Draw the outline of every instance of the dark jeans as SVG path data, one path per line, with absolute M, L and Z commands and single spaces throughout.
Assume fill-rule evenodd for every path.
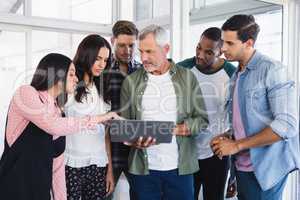
M 287 179 L 288 176 L 285 176 L 282 180 L 269 190 L 263 191 L 260 186 L 253 172 L 245 172 L 237 171 L 236 173 L 237 183 L 238 199 L 241 200 L 281 200 L 282 198 L 283 189 L 284 189 Z
M 229 163 L 228 157 L 224 157 L 221 161 L 217 156 L 213 156 L 211 157 L 206 159 L 200 160 L 198 160 L 200 170 L 196 173 L 194 175 L 194 188 L 195 192 L 194 199 L 198 200 L 198 198 L 201 186 L 203 187 L 203 199 L 206 200 L 224 200 L 224 192 L 227 176 L 228 175 Z
M 193 175 L 179 175 L 177 169 L 173 170 L 165 171 L 150 170 L 150 175 L 135 175 L 131 174 L 132 188 L 138 200 L 158 200 L 162 199 L 162 195 L 164 200 L 193 200 L 194 193 L 193 188 Z
M 120 177 L 122 173 L 123 172 L 129 184 L 129 190 L 130 200 L 136 200 L 136 198 L 134 196 L 133 192 L 131 188 L 131 184 L 130 177 L 128 171 L 128 169 L 126 168 L 113 168 L 113 172 L 115 185 L 116 186 Z M 106 198 L 108 200 L 112 200 L 113 198 L 113 192 L 111 195 Z

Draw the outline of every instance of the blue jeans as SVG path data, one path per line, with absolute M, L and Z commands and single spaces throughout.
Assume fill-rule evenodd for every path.
M 149 170 L 150 175 L 135 175 L 131 174 L 132 188 L 135 195 L 138 200 L 158 200 L 162 199 L 167 200 L 193 200 L 194 196 L 193 175 L 179 175 L 177 169 L 174 170 L 164 171 Z
M 245 172 L 237 171 L 236 173 L 237 183 L 238 199 L 241 200 L 281 200 L 282 198 L 283 189 L 284 189 L 287 179 L 288 175 L 284 177 L 281 181 L 271 188 L 265 191 L 262 190 L 253 172 Z

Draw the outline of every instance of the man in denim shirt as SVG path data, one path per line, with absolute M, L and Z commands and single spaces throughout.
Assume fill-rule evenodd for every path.
M 239 67 L 231 79 L 230 90 L 227 104 L 229 117 L 234 139 L 231 139 L 226 133 L 213 139 L 211 145 L 214 153 L 220 157 L 228 155 L 235 155 L 235 166 L 237 170 L 238 198 L 242 200 L 277 200 L 282 199 L 282 193 L 289 173 L 300 168 L 299 153 L 298 116 L 297 106 L 295 82 L 288 79 L 286 69 L 282 64 L 271 59 L 263 55 L 254 49 L 254 45 L 259 31 L 259 27 L 256 23 L 253 16 L 249 15 L 235 15 L 226 21 L 222 27 L 222 35 L 223 43 L 222 50 L 226 58 L 231 61 L 238 61 Z

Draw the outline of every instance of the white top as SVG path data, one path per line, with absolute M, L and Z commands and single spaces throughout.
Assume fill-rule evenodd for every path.
M 173 84 L 170 77 L 169 71 L 161 75 L 153 75 L 148 72 L 148 78 L 149 78 L 142 100 L 142 119 L 146 120 L 173 121 L 175 124 L 177 117 L 176 96 Z M 171 143 L 167 143 L 155 145 L 147 148 L 148 162 L 149 169 L 154 170 L 158 170 L 162 171 L 175 169 L 178 168 L 178 146 L 174 135 Z
M 225 106 L 225 100 L 227 88 L 230 79 L 225 70 L 223 69 L 213 74 L 205 74 L 201 72 L 195 67 L 190 70 L 193 72 L 197 79 L 202 92 L 207 112 L 209 121 L 209 125 L 207 129 L 198 134 L 196 138 L 197 139 L 198 159 L 205 159 L 214 156 L 210 146 L 210 142 L 212 138 L 216 136 L 225 132 L 229 127 L 228 121 L 226 117 Z
M 66 165 L 75 168 L 86 167 L 92 165 L 96 165 L 99 167 L 105 167 L 108 162 L 107 154 L 105 146 L 105 128 L 103 124 L 99 124 L 97 130 L 89 130 L 87 129 L 78 133 L 66 136 L 66 144 L 65 157 Z M 69 96 L 67 104 L 65 106 L 65 110 L 66 116 L 75 117 L 80 117 L 88 115 L 94 116 L 92 115 L 104 114 L 110 110 L 110 106 L 104 102 L 103 98 L 99 97 L 95 84 L 89 88 L 89 92 L 86 97 L 82 99 L 82 103 L 77 102 L 73 96 Z

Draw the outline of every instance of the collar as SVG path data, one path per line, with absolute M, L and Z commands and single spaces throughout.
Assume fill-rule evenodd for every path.
M 128 64 L 128 72 L 129 74 L 133 72 L 134 70 L 141 64 L 136 61 L 137 60 L 132 59 Z M 120 70 L 119 67 L 120 64 L 119 61 L 114 58 L 114 55 L 112 58 L 111 69 L 118 71 Z
M 258 64 L 261 59 L 263 56 L 263 55 L 256 50 L 255 51 L 252 56 L 248 62 L 246 66 L 246 68 L 250 70 L 255 69 L 258 67 Z

